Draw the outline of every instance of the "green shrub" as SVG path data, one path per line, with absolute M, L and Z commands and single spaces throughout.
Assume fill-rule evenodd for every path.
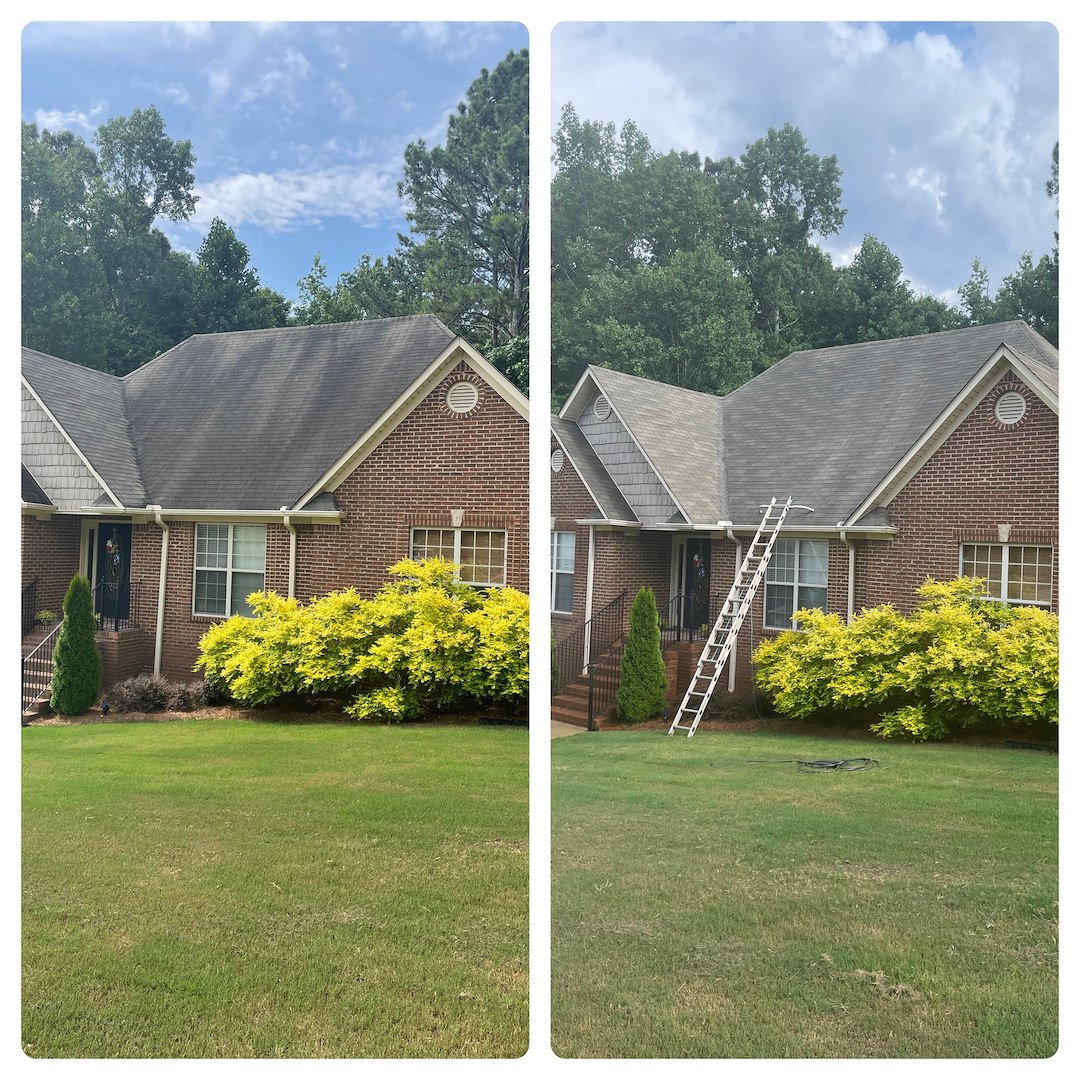
M 76 575 L 71 581 L 63 603 L 64 620 L 59 632 L 53 658 L 51 708 L 60 715 L 75 715 L 86 711 L 96 700 L 100 688 L 101 664 L 95 637 L 97 627 L 89 581 L 85 576 Z
M 421 562 L 406 560 L 390 568 L 391 579 L 371 600 L 362 599 L 353 589 L 332 593 L 304 605 L 267 593 L 248 596 L 253 618 L 234 617 L 211 628 L 201 640 L 198 664 L 212 683 L 226 688 L 242 704 L 263 705 L 286 698 L 338 697 L 346 703 L 346 711 L 358 719 L 413 719 L 434 711 L 495 703 L 521 708 L 528 694 L 528 597 L 512 588 L 491 590 L 485 595 L 455 580 L 454 564 L 437 559 Z
M 657 608 L 654 594 L 651 588 L 642 588 L 636 596 L 631 608 L 629 631 L 622 658 L 620 682 L 616 703 L 618 717 L 625 722 L 639 722 L 661 714 L 666 707 L 666 669 L 660 649 L 660 635 Z
M 829 711 L 874 710 L 881 717 L 870 729 L 883 737 L 944 738 L 952 729 L 991 722 L 998 725 L 1058 722 L 1058 617 L 1042 609 L 1008 606 L 980 598 L 981 582 L 968 577 L 945 583 L 928 580 L 918 591 L 920 601 L 911 616 L 904 616 L 888 605 L 863 611 L 846 626 L 839 616 L 808 610 L 797 614 L 802 631 L 789 631 L 761 644 L 754 655 L 757 681 L 781 714 L 803 718 Z

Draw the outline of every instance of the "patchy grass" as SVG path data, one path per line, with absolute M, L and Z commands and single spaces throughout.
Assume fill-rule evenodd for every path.
M 527 1049 L 527 731 L 505 727 L 379 727 L 222 721 L 35 727 L 23 731 L 23 1041 L 32 1057 L 510 1057 Z
M 1057 1048 L 1057 756 L 1031 752 L 759 734 L 699 733 L 692 739 L 648 733 L 602 733 L 553 742 L 553 1048 L 564 1057 L 830 1057 L 1048 1057 Z M 882 767 L 858 773 L 804 773 L 782 759 L 856 758 L 877 758 Z

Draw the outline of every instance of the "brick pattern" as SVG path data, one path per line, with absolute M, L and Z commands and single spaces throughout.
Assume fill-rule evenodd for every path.
M 153 639 L 143 627 L 116 631 L 100 631 L 96 637 L 98 648 L 102 663 L 101 689 L 107 695 L 117 683 L 151 669 L 153 660 Z
M 528 591 L 528 423 L 464 362 L 449 374 L 338 488 L 335 496 L 344 518 L 341 525 L 297 524 L 296 595 L 302 602 L 334 590 L 352 587 L 369 597 L 386 581 L 386 568 L 409 555 L 412 527 L 453 527 L 453 511 L 463 511 L 461 528 L 501 529 L 507 532 L 507 580 L 514 587 Z M 194 522 L 171 521 L 163 643 L 162 671 L 173 678 L 191 678 L 200 637 L 217 619 L 192 614 L 194 575 Z M 136 525 L 132 537 L 132 580 L 143 580 L 142 608 L 153 651 L 162 535 L 156 524 Z M 287 595 L 290 535 L 282 524 L 267 524 L 266 588 Z M 466 414 L 452 412 L 444 402 L 450 384 L 464 380 L 476 384 L 478 404 Z
M 589 539 L 589 527 L 576 525 L 576 521 L 596 517 L 599 511 L 568 457 L 560 471 L 551 473 L 551 529 L 561 532 L 573 532 L 575 536 L 575 560 L 572 611 L 568 613 L 551 612 L 551 628 L 556 642 L 560 642 L 583 625 L 585 616 Z M 550 580 L 544 584 L 546 589 L 544 602 L 550 607 Z M 558 448 L 558 442 L 551 438 L 551 452 Z
M 888 506 L 890 522 L 900 530 L 894 542 L 860 542 L 856 575 L 856 609 L 888 602 L 907 612 L 915 605 L 914 591 L 928 576 L 945 581 L 959 574 L 959 544 L 968 541 L 999 542 L 999 526 L 1009 526 L 1009 542 L 1058 545 L 1058 418 L 1031 391 L 1008 375 L 991 391 Z M 993 406 L 998 396 L 1009 389 L 1024 393 L 1029 410 L 1021 423 L 1007 428 L 994 417 Z M 1057 610 L 1056 566 L 1051 608 Z
M 22 583 L 24 587 L 37 578 L 36 610 L 52 610 L 59 616 L 62 611 L 63 600 L 72 578 L 79 572 L 80 520 L 72 517 L 54 516 L 46 520 L 40 520 L 28 514 L 22 514 Z

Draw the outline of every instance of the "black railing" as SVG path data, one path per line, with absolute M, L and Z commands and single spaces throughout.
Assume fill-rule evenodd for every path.
M 139 626 L 139 607 L 141 587 L 141 581 L 117 584 L 102 580 L 94 587 L 94 610 L 97 616 L 99 629 L 116 631 Z
M 580 628 L 557 645 L 555 651 L 556 684 L 552 689 L 553 695 L 557 695 L 574 678 L 585 673 L 591 662 L 604 656 L 625 633 L 627 614 L 626 605 L 628 590 L 624 590 Z
M 719 615 L 727 594 L 712 594 L 708 599 L 707 610 L 699 599 L 681 593 L 675 595 L 668 604 L 661 622 L 661 635 L 662 645 L 683 641 L 701 641 L 707 639 Z
M 26 656 L 22 658 L 22 710 L 24 714 L 39 700 L 45 696 L 51 694 L 51 687 L 53 668 L 53 655 L 56 641 L 63 623 L 61 622 Z
M 588 730 L 593 731 L 598 729 L 598 718 L 612 706 L 616 701 L 621 679 L 621 663 L 624 646 L 620 643 L 608 651 L 606 655 L 588 665 Z
M 21 619 L 21 634 L 24 636 L 32 631 L 37 622 L 37 587 L 40 579 L 36 578 L 22 588 Z

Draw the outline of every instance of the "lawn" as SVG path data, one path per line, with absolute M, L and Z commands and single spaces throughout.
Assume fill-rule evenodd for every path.
M 692 740 L 649 732 L 610 732 L 556 740 L 553 745 L 553 1049 L 563 1057 L 850 1057 L 1047 1057 L 1057 1046 L 1057 756 L 1037 752 L 768 734 L 698 733 Z M 878 758 L 880 768 L 844 773 L 806 773 L 781 758 Z
M 527 730 L 504 727 L 368 726 L 189 720 L 165 723 L 27 728 L 23 733 L 23 1043 L 32 1057 L 512 1057 L 527 1049 L 528 835 Z

